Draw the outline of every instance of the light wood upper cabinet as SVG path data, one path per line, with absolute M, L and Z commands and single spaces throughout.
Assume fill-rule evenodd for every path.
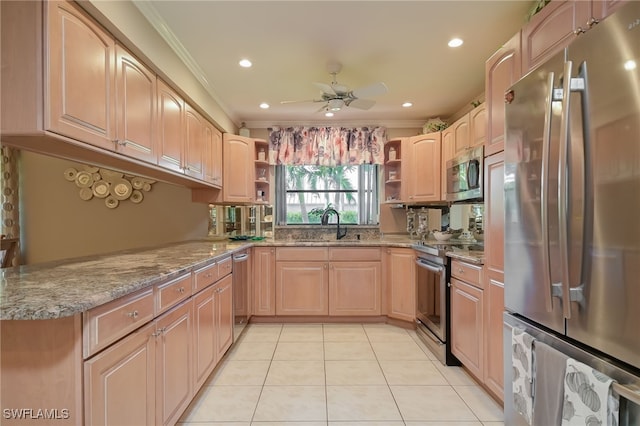
M 223 201 L 230 203 L 247 203 L 254 200 L 254 143 L 253 139 L 225 133 L 223 136 Z
M 116 108 L 117 114 L 116 121 L 117 135 L 115 149 L 125 155 L 155 164 L 157 160 L 156 141 L 156 101 L 157 97 L 156 78 L 155 74 L 120 45 L 116 45 Z
M 396 203 L 406 199 L 406 190 L 408 179 L 403 184 L 403 175 L 407 174 L 409 165 L 407 161 L 403 167 L 404 152 L 402 147 L 406 147 L 406 142 L 402 142 L 408 138 L 397 138 L 387 141 L 384 147 L 385 153 L 384 171 L 385 175 L 384 180 L 385 184 L 384 193 L 386 202 L 391 203 Z
M 48 45 L 49 63 L 45 68 L 49 102 L 45 106 L 45 128 L 53 132 L 89 143 L 103 148 L 114 149 L 115 131 L 115 40 L 73 3 L 52 1 L 45 5 L 48 9 L 48 15 L 46 41 Z
M 150 324 L 136 331 L 104 351 L 84 363 L 85 424 L 106 426 L 131 424 L 152 426 L 156 424 L 154 411 L 156 392 L 156 354 L 155 323 Z
M 406 181 L 407 187 L 407 194 L 406 201 L 410 203 L 417 202 L 440 201 L 441 159 L 441 132 L 435 132 L 404 139 L 402 149 L 404 153 L 405 162 L 409 167 L 403 171 L 403 185 Z
M 158 80 L 157 85 L 158 114 L 157 118 L 158 126 L 158 164 L 163 167 L 179 172 L 183 172 L 183 156 L 184 134 L 184 114 L 185 104 L 183 100 L 174 90 L 161 80 Z
M 569 0 L 567 1 L 552 1 L 531 19 L 522 29 L 522 74 L 525 74 L 548 59 L 568 45 L 576 36 L 576 31 L 588 29 L 588 22 L 591 16 L 591 1 Z
M 442 161 L 441 162 L 441 199 L 446 200 L 447 189 L 446 184 L 446 180 L 447 170 L 446 165 L 448 161 L 454 158 L 455 146 L 455 135 L 454 130 L 451 126 L 446 129 L 442 131 L 441 152 Z
M 204 179 L 205 153 L 205 119 L 192 107 L 187 103 L 185 103 L 185 130 L 184 153 L 185 160 L 183 167 L 186 174 L 198 179 Z
M 469 119 L 469 115 L 467 114 L 462 117 L 452 124 L 452 130 L 454 134 L 454 156 L 462 154 L 469 148 L 470 134 Z
M 471 148 L 484 145 L 486 141 L 487 131 L 487 124 L 486 103 L 483 103 L 469 112 L 469 125 L 470 129 L 469 138 L 469 147 Z
M 155 321 L 158 337 L 156 348 L 156 424 L 174 424 L 190 402 L 193 392 L 192 332 L 193 326 L 192 304 L 189 300 L 161 316 Z
M 485 81 L 486 111 L 488 127 L 484 155 L 487 156 L 504 150 L 504 134 L 505 116 L 504 97 L 505 91 L 521 77 L 521 32 L 518 32 L 487 60 L 485 66 Z
M 222 133 L 208 122 L 205 122 L 204 131 L 204 180 L 211 183 L 216 186 L 222 186 Z
M 413 323 L 416 317 L 416 288 L 415 255 L 413 249 L 397 248 L 388 248 L 385 260 L 387 285 L 389 293 L 388 298 L 388 316 Z
M 253 315 L 265 315 L 270 316 L 275 315 L 275 248 L 271 247 L 255 247 L 253 250 L 253 289 L 254 293 L 253 302 Z

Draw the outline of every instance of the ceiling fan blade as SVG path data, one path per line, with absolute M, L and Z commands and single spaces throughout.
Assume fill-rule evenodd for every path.
M 284 104 L 299 103 L 316 102 L 320 102 L 320 100 L 311 99 L 309 100 L 290 100 L 280 101 L 280 104 Z
M 339 95 L 347 94 L 349 92 L 349 88 L 346 86 L 335 83 L 337 84 L 332 84 L 331 86 L 334 92 Z
M 321 108 L 316 111 L 316 112 L 320 112 L 328 110 L 327 109 L 327 105 L 323 105 Z
M 358 109 L 367 110 L 374 106 L 376 102 L 376 101 L 368 99 L 361 99 L 357 98 L 352 100 L 348 102 L 346 102 L 349 107 L 357 108 Z
M 336 95 L 336 93 L 333 88 L 329 85 L 324 83 L 314 82 L 313 84 L 320 89 L 323 93 L 331 95 Z
M 386 85 L 382 81 L 374 84 L 358 89 L 351 91 L 352 95 L 356 98 L 366 98 L 378 96 L 387 93 L 388 89 Z

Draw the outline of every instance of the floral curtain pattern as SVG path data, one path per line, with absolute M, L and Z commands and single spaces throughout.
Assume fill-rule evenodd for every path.
M 383 164 L 384 158 L 384 145 L 387 139 L 385 127 L 365 127 L 353 128 L 331 127 L 300 127 L 283 128 L 275 127 L 269 129 L 269 160 L 271 165 L 307 165 L 330 166 L 370 164 Z

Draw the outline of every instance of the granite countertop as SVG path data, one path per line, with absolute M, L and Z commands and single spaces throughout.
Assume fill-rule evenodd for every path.
M 0 270 L 0 320 L 22 320 L 62 318 L 83 312 L 159 282 L 176 277 L 192 269 L 201 267 L 236 251 L 253 246 L 343 246 L 374 247 L 378 246 L 411 247 L 411 239 L 398 239 L 319 241 L 274 240 L 233 242 L 208 240 L 193 241 L 140 250 L 130 250 L 114 253 L 4 269 Z
M 484 264 L 484 251 L 466 250 L 457 250 L 455 251 L 449 251 L 445 253 L 449 258 L 461 260 L 466 262 L 475 264 L 480 265 Z
M 70 316 L 85 311 L 161 281 L 175 277 L 193 268 L 201 267 L 235 251 L 251 246 L 251 244 L 202 241 L 193 241 L 144 250 L 130 250 L 110 254 L 2 269 L 0 273 L 0 320 L 52 319 Z

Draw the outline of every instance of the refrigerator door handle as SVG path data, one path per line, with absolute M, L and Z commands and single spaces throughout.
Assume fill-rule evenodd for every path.
M 571 319 L 570 292 L 570 278 L 568 258 L 568 223 L 569 219 L 568 210 L 568 204 L 569 198 L 568 189 L 568 153 L 570 122 L 571 78 L 573 67 L 573 61 L 566 61 L 564 65 L 563 78 L 563 103 L 560 128 L 561 128 L 559 149 L 558 190 L 558 215 L 560 263 L 562 265 L 561 272 L 561 279 L 563 314 L 565 319 Z
M 544 295 L 546 308 L 547 312 L 553 312 L 553 304 L 552 299 L 555 295 L 553 290 L 551 272 L 550 257 L 549 234 L 549 208 L 548 204 L 549 198 L 549 167 L 551 132 L 552 105 L 555 100 L 554 95 L 554 72 L 549 72 L 547 79 L 547 95 L 545 104 L 542 155 L 541 175 L 540 184 L 541 202 L 540 206 L 541 210 L 541 219 L 542 241 L 543 257 L 542 255 L 544 286 L 545 290 Z

